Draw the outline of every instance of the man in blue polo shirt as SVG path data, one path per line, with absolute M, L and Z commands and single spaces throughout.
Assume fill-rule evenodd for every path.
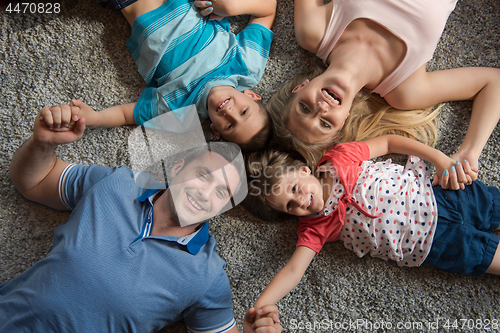
M 202 222 L 216 215 L 229 201 L 232 193 L 244 179 L 231 164 L 231 149 L 216 149 L 179 161 L 171 171 L 172 186 L 178 186 L 181 198 L 173 198 L 170 190 L 145 190 L 137 185 L 132 171 L 125 167 L 82 166 L 70 164 L 57 158 L 55 152 L 56 146 L 81 139 L 85 128 L 85 120 L 81 118 L 72 131 L 58 132 L 50 130 L 41 119 L 37 116 L 33 135 L 18 149 L 13 158 L 10 173 L 13 184 L 26 198 L 53 208 L 72 210 L 69 220 L 55 229 L 53 247 L 49 255 L 15 278 L 0 285 L 0 332 L 154 332 L 183 319 L 191 332 L 237 332 L 232 307 L 229 283 L 223 268 L 225 262 L 215 253 L 216 242 L 208 232 L 208 222 Z M 253 309 L 245 315 L 244 331 L 252 332 L 252 326 L 270 332 L 280 332 L 276 306 L 268 305 L 261 310 L 269 316 L 253 322 L 257 310 Z M 178 223 L 181 216 L 186 226 L 182 227 Z M 60 106 L 65 110 L 71 106 Z

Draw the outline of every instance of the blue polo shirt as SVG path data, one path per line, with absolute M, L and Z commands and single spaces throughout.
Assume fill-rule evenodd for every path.
M 215 253 L 216 241 L 208 232 L 208 222 L 204 223 L 198 231 L 185 237 L 150 236 L 154 213 L 151 201 L 156 191 L 145 191 L 135 184 L 133 172 L 125 167 L 111 168 L 99 166 L 88 166 L 70 165 L 63 171 L 59 186 L 60 197 L 64 204 L 72 210 L 69 220 L 55 229 L 53 247 L 49 254 L 17 277 L 0 285 L 0 332 L 155 332 L 164 327 L 183 319 L 191 331 L 228 330 L 235 325 L 229 283 L 224 270 L 224 261 Z

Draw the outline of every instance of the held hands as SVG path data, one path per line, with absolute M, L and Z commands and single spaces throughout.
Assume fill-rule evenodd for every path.
M 450 156 L 450 158 L 456 161 L 463 161 L 467 160 L 469 163 L 470 167 L 473 172 L 471 176 L 473 182 L 477 179 L 478 169 L 478 159 L 481 152 L 477 153 L 471 150 L 467 150 L 466 147 L 463 151 L 460 149 L 454 154 Z
M 433 185 L 440 185 L 444 189 L 454 189 L 452 190 L 464 189 L 466 185 L 471 184 L 477 177 L 478 172 L 477 168 L 473 168 L 469 162 L 464 159 L 462 163 L 451 158 L 448 158 L 448 162 L 442 165 L 448 165 L 448 167 L 439 166 L 435 165 L 437 171 L 433 179 Z
M 209 19 L 215 19 L 220 20 L 225 16 L 229 16 L 222 7 L 219 3 L 223 2 L 223 0 L 195 0 L 194 5 L 198 10 L 202 16 L 208 16 L 210 15 Z M 214 13 L 214 9 L 216 12 L 218 13 Z
M 74 105 L 62 105 L 60 106 L 44 107 L 38 114 L 34 124 L 34 129 L 33 138 L 38 142 L 50 145 L 58 145 L 68 143 L 79 140 L 83 135 L 85 128 L 85 119 L 79 116 L 80 108 Z
M 58 132 L 73 131 L 77 123 L 80 118 L 86 118 L 88 124 L 88 120 L 93 118 L 93 116 L 97 113 L 82 101 L 73 99 L 69 105 L 64 105 L 45 107 L 40 111 L 40 114 L 47 127 L 52 131 Z
M 267 305 L 257 310 L 253 307 L 249 309 L 246 313 L 244 318 L 243 331 L 245 333 L 281 333 L 282 327 L 279 322 L 278 313 L 278 309 L 276 305 Z

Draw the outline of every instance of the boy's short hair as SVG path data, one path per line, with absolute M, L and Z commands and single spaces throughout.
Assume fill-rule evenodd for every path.
M 273 133 L 272 119 L 263 102 L 257 99 L 257 104 L 259 105 L 260 111 L 266 115 L 263 126 L 247 143 L 239 145 L 243 153 L 250 153 L 262 150 L 267 147 L 271 140 Z

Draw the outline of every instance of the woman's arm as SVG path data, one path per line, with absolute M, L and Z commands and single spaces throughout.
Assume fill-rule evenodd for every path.
M 414 109 L 431 106 L 442 102 L 462 100 L 473 100 L 471 119 L 468 128 L 466 136 L 459 150 L 453 157 L 461 161 L 466 158 L 476 170 L 478 166 L 478 159 L 483 148 L 500 118 L 500 69 L 496 68 L 474 67 L 427 72 L 424 65 L 385 97 L 386 101 L 394 107 L 402 109 Z
M 314 257 L 316 252 L 311 249 L 304 246 L 299 246 L 294 252 L 292 256 L 288 262 L 276 275 L 265 289 L 254 305 L 257 310 L 267 304 L 274 304 L 280 300 L 292 290 L 295 288 L 300 281 L 305 271 Z
M 258 23 L 264 25 L 270 29 L 274 21 L 277 3 L 276 0 L 246 0 L 242 1 L 236 0 L 196 0 L 194 3 L 195 7 L 199 8 L 200 12 L 203 16 L 211 15 L 213 14 L 221 17 L 243 15 L 251 15 L 250 23 Z
M 311 52 L 316 53 L 323 38 L 327 26 L 330 20 L 333 7 L 333 1 L 325 5 L 323 0 L 294 0 L 294 29 L 296 38 L 299 45 L 303 48 Z
M 435 149 L 415 140 L 396 135 L 385 135 L 364 141 L 368 145 L 370 152 L 370 159 L 392 153 L 417 156 L 432 163 L 436 168 L 440 181 L 441 186 L 445 188 L 449 186 L 454 189 L 464 188 L 464 184 L 469 183 L 475 175 L 467 162 L 457 164 L 457 162 L 440 151 Z M 451 172 L 447 174 L 444 171 L 449 169 Z M 469 180 L 466 176 L 469 175 Z

